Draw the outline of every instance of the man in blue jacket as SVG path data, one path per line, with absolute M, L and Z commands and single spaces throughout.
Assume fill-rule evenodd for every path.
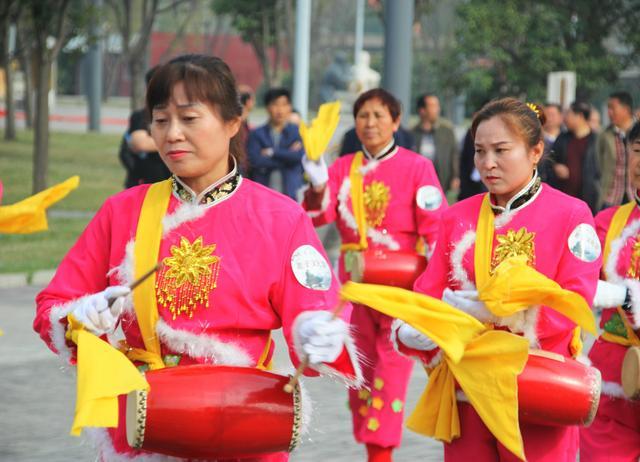
M 274 88 L 267 91 L 264 97 L 264 101 L 269 117 L 268 122 L 252 131 L 249 136 L 247 146 L 250 168 L 250 179 L 269 187 L 273 170 L 281 171 L 283 182 L 283 193 L 295 200 L 297 192 L 303 184 L 303 172 L 301 160 L 304 153 L 302 141 L 297 126 L 288 122 L 292 110 L 289 90 L 282 88 Z

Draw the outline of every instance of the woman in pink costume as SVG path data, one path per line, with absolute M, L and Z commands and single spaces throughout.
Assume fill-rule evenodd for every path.
M 629 462 L 640 460 L 640 404 L 626 398 L 620 385 L 622 361 L 629 346 L 640 346 L 637 332 L 640 327 L 640 221 L 640 201 L 637 192 L 640 188 L 640 124 L 635 124 L 627 136 L 628 166 L 628 177 L 635 192 L 633 201 L 620 207 L 611 207 L 596 215 L 596 229 L 604 250 L 602 276 L 608 283 L 600 283 L 594 304 L 606 308 L 602 311 L 600 326 L 603 332 L 591 349 L 589 355 L 593 365 L 601 371 L 603 382 L 602 393 L 596 418 L 590 427 L 581 429 L 580 440 L 580 462 Z
M 227 65 L 218 58 L 196 55 L 177 57 L 157 70 L 147 91 L 147 109 L 151 117 L 151 133 L 165 163 L 174 175 L 164 182 L 132 188 L 108 199 L 63 260 L 51 284 L 38 295 L 34 327 L 46 344 L 68 364 L 75 363 L 76 347 L 64 338 L 69 314 L 98 336 L 110 335 L 119 322 L 125 335 L 124 353 L 149 351 L 147 341 L 159 341 L 162 361 L 166 367 L 203 363 L 268 368 L 275 348 L 269 332 L 282 326 L 294 364 L 301 355 L 308 356 L 311 369 L 342 375 L 350 383 L 358 383 L 359 370 L 345 322 L 327 312 L 336 305 L 338 285 L 308 217 L 299 205 L 283 196 L 243 178 L 238 172 L 236 157 L 242 153 L 237 136 L 242 118 L 234 79 Z M 164 456 L 132 450 L 125 440 L 123 407 L 121 400 L 119 428 L 91 430 L 101 461 L 140 460 L 166 460 Z M 147 266 L 144 272 L 161 260 L 162 264 L 148 299 L 140 300 L 138 288 L 131 293 L 128 287 L 138 272 L 146 251 Z M 157 307 L 158 320 L 149 335 L 144 336 L 138 314 L 150 304 Z M 252 460 L 287 461 L 287 454 L 275 454 Z M 157 222 L 147 223 L 157 214 Z M 348 318 L 349 307 L 342 314 Z
M 478 301 L 475 280 L 474 250 L 481 242 L 477 241 L 479 215 L 485 196 L 489 193 L 490 207 L 486 212 L 495 215 L 491 265 L 493 269 L 506 258 L 523 254 L 531 266 L 566 289 L 578 293 L 590 304 L 594 295 L 600 263 L 600 248 L 589 209 L 586 204 L 541 183 L 536 168 L 542 156 L 544 147 L 541 126 L 544 116 L 539 106 L 525 104 L 510 97 L 488 103 L 475 116 L 471 128 L 475 145 L 475 164 L 489 192 L 471 197 L 454 205 L 444 214 L 435 253 L 425 273 L 416 281 L 415 290 L 444 301 L 498 328 L 525 336 L 533 347 L 570 357 L 578 353 L 579 343 L 573 322 L 546 306 L 531 307 L 512 316 L 497 318 L 489 312 L 483 302 Z M 460 389 L 457 394 L 461 437 L 444 446 L 445 462 L 467 461 L 485 462 L 519 460 L 498 442 L 479 417 Z M 578 448 L 578 428 L 536 425 L 519 422 L 527 460 L 533 462 L 575 462 Z M 406 324 L 399 322 L 394 327 L 402 351 L 418 356 L 431 368 L 440 361 L 440 351 L 431 340 Z
M 414 251 L 422 239 L 428 254 L 433 251 L 441 215 L 447 204 L 431 161 L 396 145 L 393 136 L 400 123 L 400 105 L 392 95 L 381 89 L 374 89 L 364 93 L 355 101 L 353 110 L 356 132 L 363 145 L 363 151 L 338 158 L 328 170 L 323 160 L 314 163 L 304 158 L 303 165 L 312 184 L 306 192 L 303 205 L 317 227 L 335 221 L 341 237 L 343 252 L 340 259 L 340 277 L 343 282 L 349 279 L 350 252 L 358 252 L 368 249 L 378 249 L 383 252 Z M 355 440 L 366 444 L 369 460 L 382 462 L 391 460 L 392 450 L 400 444 L 406 391 L 412 367 L 411 361 L 396 352 L 389 338 L 392 319 L 364 306 L 356 305 L 351 319 L 359 352 L 365 356 L 363 369 L 366 389 L 349 391 Z M 363 195 L 365 226 L 359 225 L 358 213 L 354 211 L 354 195 Z M 354 190 L 354 181 L 360 181 L 359 190 Z

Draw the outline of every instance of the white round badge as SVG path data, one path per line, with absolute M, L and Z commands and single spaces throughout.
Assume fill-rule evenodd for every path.
M 301 285 L 309 289 L 326 291 L 330 288 L 332 280 L 332 275 L 330 267 L 326 260 L 317 249 L 310 245 L 302 245 L 293 252 L 291 259 L 292 270 L 296 278 Z
M 430 185 L 419 187 L 416 196 L 416 202 L 419 208 L 429 211 L 437 210 L 441 206 L 443 199 L 442 195 L 440 191 L 437 187 Z
M 584 223 L 580 224 L 573 230 L 568 239 L 568 245 L 571 253 L 579 259 L 586 262 L 592 262 L 598 259 L 601 254 L 601 245 L 595 230 L 591 225 Z

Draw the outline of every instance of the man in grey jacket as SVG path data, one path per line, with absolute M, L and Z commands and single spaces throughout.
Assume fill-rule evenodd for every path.
M 417 100 L 416 107 L 420 122 L 412 129 L 415 144 L 413 150 L 432 161 L 443 189 L 459 190 L 459 171 L 458 148 L 452 124 L 448 121 L 440 117 L 440 105 L 438 97 L 430 92 L 420 96 Z

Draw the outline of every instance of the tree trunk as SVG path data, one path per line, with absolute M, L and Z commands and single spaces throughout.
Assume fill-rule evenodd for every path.
M 145 93 L 144 86 L 142 68 L 143 65 L 141 57 L 136 57 L 132 56 L 128 61 L 129 67 L 131 96 L 130 103 L 130 108 L 132 112 L 139 109 L 144 106 L 143 98 Z
M 43 50 L 39 50 L 36 54 L 37 58 L 36 69 L 36 95 L 35 118 L 34 148 L 33 157 L 33 194 L 46 189 L 48 169 L 49 125 L 49 111 L 48 98 L 51 70 L 51 63 L 47 56 L 48 52 Z
M 23 102 L 25 118 L 25 126 L 29 129 L 33 128 L 33 90 L 31 58 L 30 54 L 28 52 L 26 47 L 21 49 L 18 57 L 24 80 L 24 102 Z
M 11 59 L 9 47 L 9 21 L 5 20 L 3 25 L 4 31 L 4 44 L 1 61 L 5 72 L 5 106 L 6 112 L 4 138 L 6 140 L 16 140 L 15 112 L 15 108 L 13 90 L 13 71 L 11 65 Z

